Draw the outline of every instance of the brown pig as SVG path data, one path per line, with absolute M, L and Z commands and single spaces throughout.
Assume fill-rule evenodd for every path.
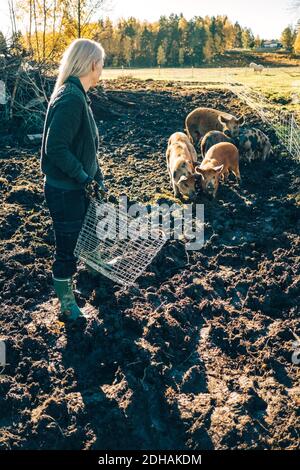
M 223 180 L 228 177 L 230 171 L 232 171 L 239 182 L 241 180 L 239 168 L 239 152 L 236 146 L 228 142 L 222 142 L 212 146 L 207 153 L 200 165 L 195 168 L 196 175 L 201 175 L 201 182 L 203 191 L 208 192 L 213 191 L 213 197 L 215 197 L 218 189 L 220 175 Z
M 239 132 L 239 128 L 244 122 L 244 116 L 237 118 L 232 115 L 215 109 L 207 108 L 197 108 L 186 116 L 185 125 L 187 134 L 191 142 L 195 145 L 207 133 L 214 130 L 223 131 L 225 123 L 226 125 L 226 129 L 229 129 L 232 137 L 236 137 Z
M 166 153 L 167 166 L 175 197 L 179 197 L 181 195 L 187 196 L 192 199 L 195 197 L 195 167 L 197 163 L 197 155 L 195 150 L 188 138 L 187 135 L 181 132 L 176 132 L 170 136 Z

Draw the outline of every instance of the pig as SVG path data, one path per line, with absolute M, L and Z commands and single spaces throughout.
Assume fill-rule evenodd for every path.
M 218 120 L 223 132 L 229 137 L 233 139 L 237 138 L 238 137 L 241 130 L 241 126 L 243 126 L 245 122 L 245 120 L 244 116 L 240 117 L 239 119 L 235 119 L 235 121 L 226 117 L 227 116 L 220 115 L 219 117 L 218 115 Z
M 188 136 L 190 140 L 194 145 L 203 137 L 210 131 L 214 130 L 223 131 L 223 124 L 220 120 L 222 117 L 224 124 L 226 121 L 227 127 L 235 137 L 237 134 L 238 136 L 239 128 L 244 122 L 244 116 L 237 118 L 230 114 L 217 110 L 209 108 L 196 108 L 186 117 L 185 124 L 186 131 Z
M 168 171 L 173 189 L 175 197 L 186 196 L 192 199 L 194 198 L 196 193 L 195 186 L 195 167 L 197 164 L 197 154 L 193 146 L 184 132 L 176 132 L 170 136 L 166 153 L 166 158 Z
M 218 131 L 211 131 L 206 134 L 205 135 L 201 141 L 201 150 L 202 158 L 204 158 L 208 150 L 214 145 L 221 142 L 229 142 L 234 143 L 233 140 L 222 132 Z
M 239 149 L 241 156 L 246 160 L 250 162 L 253 160 L 261 158 L 264 161 L 269 157 L 272 152 L 272 147 L 268 136 L 259 129 L 254 128 L 250 129 L 245 129 L 241 130 L 239 136 L 233 140 Z
M 207 193 L 213 192 L 213 196 L 215 199 L 218 188 L 220 176 L 224 181 L 228 176 L 230 171 L 233 172 L 238 182 L 240 182 L 241 178 L 239 168 L 239 152 L 236 146 L 229 142 L 221 142 L 214 145 L 210 148 L 201 164 L 195 167 L 195 173 L 201 177 L 202 190 Z

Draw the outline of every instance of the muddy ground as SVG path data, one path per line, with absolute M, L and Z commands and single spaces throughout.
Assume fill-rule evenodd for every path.
M 299 220 L 299 164 L 291 160 L 272 132 L 268 132 L 274 146 L 274 155 L 267 162 L 241 163 L 242 184 L 239 188 L 232 179 L 221 187 L 215 202 L 199 194 L 199 201 L 205 204 L 205 246 L 199 252 L 191 252 L 188 260 L 182 242 L 174 240 L 168 243 L 139 280 L 139 286 L 121 292 L 118 285 L 100 275 L 95 277 L 80 264 L 76 278 L 78 302 L 83 305 L 88 298 L 99 313 L 87 322 L 74 327 L 66 327 L 58 321 L 51 283 L 51 262 L 55 245 L 50 217 L 44 202 L 42 179 L 39 170 L 39 149 L 4 147 L 0 150 L 1 178 L 1 304 L 0 327 L 7 346 L 7 365 L 0 376 L 0 449 L 299 449 L 300 369 L 292 360 L 294 333 L 300 336 L 299 319 Z M 156 201 L 173 202 L 164 156 L 168 135 L 182 129 L 186 113 L 198 106 L 216 107 L 239 114 L 245 112 L 248 122 L 265 129 L 256 114 L 227 91 L 193 89 L 174 83 L 142 82 L 124 79 L 120 82 L 108 82 L 106 87 L 119 91 L 115 94 L 136 103 L 134 108 L 119 107 L 120 119 L 98 120 L 101 137 L 101 163 L 111 195 L 127 194 L 130 200 L 147 204 Z

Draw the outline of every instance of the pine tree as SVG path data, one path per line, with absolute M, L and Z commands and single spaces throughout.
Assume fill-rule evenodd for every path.
M 2 32 L 0 30 L 0 54 L 4 54 L 8 52 L 8 48 L 6 40 Z
M 235 39 L 234 43 L 234 47 L 237 48 L 241 48 L 243 47 L 242 36 L 242 29 L 240 25 L 236 22 L 234 26 Z
M 255 43 L 253 34 L 250 28 L 245 28 L 242 34 L 242 39 L 243 47 L 246 49 L 253 48 Z

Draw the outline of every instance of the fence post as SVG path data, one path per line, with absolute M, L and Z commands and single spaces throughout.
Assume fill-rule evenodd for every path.
M 290 124 L 290 128 L 289 145 L 289 151 L 292 155 L 293 145 L 293 140 L 294 124 L 294 116 L 295 115 L 291 114 Z

